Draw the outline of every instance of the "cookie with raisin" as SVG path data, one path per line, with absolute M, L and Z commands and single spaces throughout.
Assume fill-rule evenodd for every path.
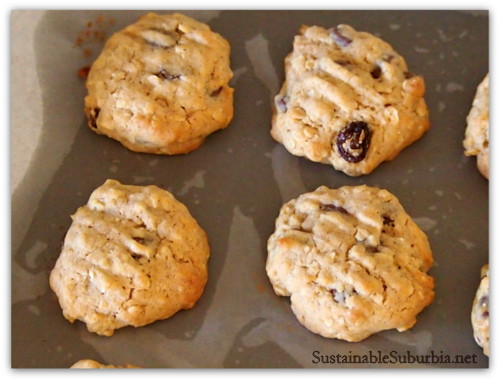
M 482 348 L 485 355 L 489 356 L 489 281 L 489 265 L 484 265 L 481 269 L 481 279 L 473 303 L 471 315 L 471 320 L 474 338 L 477 344 Z
M 382 162 L 394 159 L 400 151 L 421 137 L 430 126 L 427 107 L 424 99 L 425 85 L 423 78 L 410 72 L 404 59 L 386 42 L 366 32 L 357 31 L 347 24 L 327 29 L 317 26 L 302 26 L 299 34 L 294 38 L 293 51 L 285 58 L 285 80 L 274 102 L 271 135 L 292 154 L 305 157 L 313 161 L 331 165 L 336 169 L 353 177 L 370 173 Z
M 465 138 L 463 142 L 465 156 L 477 156 L 477 168 L 485 178 L 489 179 L 489 73 L 482 81 L 477 88 L 470 112 L 467 117 L 467 125 L 465 133 Z
M 127 326 L 140 327 L 169 317 L 181 310 L 192 308 L 201 296 L 207 281 L 207 264 L 210 252 L 206 234 L 182 203 L 176 200 L 172 194 L 155 186 L 141 186 L 125 185 L 113 180 L 108 180 L 92 193 L 87 204 L 79 208 L 72 216 L 72 223 L 65 237 L 62 250 L 50 275 L 50 286 L 57 296 L 64 317 L 72 323 L 78 319 L 86 324 L 88 331 L 105 336 L 112 336 L 115 330 Z
M 214 32 L 205 24 L 180 14 L 159 15 L 149 12 L 135 23 L 115 33 L 106 43 L 101 53 L 90 69 L 86 83 L 88 94 L 85 99 L 85 110 L 90 128 L 97 133 L 105 135 L 118 141 L 132 151 L 160 154 L 181 154 L 196 150 L 211 133 L 228 126 L 233 116 L 233 89 L 228 85 L 232 75 L 229 58 L 230 44 L 220 35 Z
M 275 230 L 268 241 L 267 273 L 276 295 L 290 297 L 292 310 L 299 322 L 311 331 L 325 337 L 357 342 L 383 330 L 396 329 L 401 332 L 410 329 L 416 322 L 416 316 L 434 300 L 434 279 L 427 273 L 433 264 L 432 252 L 426 235 L 412 220 L 394 195 L 385 190 L 362 185 L 332 189 L 322 186 L 312 192 L 303 194 L 283 205 L 276 221 Z

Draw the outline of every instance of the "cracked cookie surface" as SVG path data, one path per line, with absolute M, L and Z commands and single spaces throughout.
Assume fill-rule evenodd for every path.
M 424 98 L 425 86 L 423 78 L 410 72 L 404 59 L 386 42 L 366 32 L 360 32 L 347 25 L 339 25 L 329 29 L 316 26 L 303 26 L 294 40 L 293 51 L 285 58 L 285 81 L 274 103 L 271 134 L 275 140 L 284 145 L 289 152 L 298 156 L 303 156 L 313 161 L 331 165 L 335 168 L 351 176 L 357 176 L 369 173 L 383 161 L 392 160 L 401 150 L 421 137 L 429 127 L 428 111 Z
M 206 234 L 182 203 L 178 201 L 168 192 L 155 186 L 138 186 L 124 185 L 114 180 L 108 180 L 93 192 L 87 204 L 79 208 L 72 217 L 73 222 L 66 235 L 60 255 L 50 275 L 50 285 L 58 297 L 64 317 L 71 322 L 79 320 L 87 324 L 87 329 L 100 335 L 111 336 L 116 329 L 126 326 L 138 327 L 169 317 L 180 310 L 192 308 L 201 295 L 207 280 L 207 263 L 210 251 Z
M 416 323 L 416 315 L 432 302 L 434 295 L 434 280 L 427 272 L 434 262 L 427 237 L 408 215 L 395 197 L 386 190 L 364 186 L 347 186 L 332 190 L 323 186 L 312 192 L 304 194 L 284 204 L 276 221 L 275 232 L 269 237 L 266 270 L 276 294 L 290 297 L 292 310 L 301 324 L 311 331 L 326 337 L 355 342 L 362 340 L 379 331 L 390 329 L 407 330 Z
M 489 356 L 489 265 L 484 265 L 481 270 L 481 280 L 473 302 L 473 305 L 471 315 L 471 321 L 475 340 L 480 347 L 482 347 L 485 355 Z
M 106 43 L 100 55 L 92 65 L 86 83 L 88 94 L 85 99 L 85 110 L 90 128 L 96 132 L 117 140 L 132 151 L 162 154 L 180 154 L 189 152 L 199 147 L 208 135 L 227 126 L 233 117 L 233 90 L 228 84 L 233 75 L 229 63 L 230 45 L 224 38 L 210 30 L 209 26 L 181 14 L 159 15 L 150 12 L 133 24 L 114 34 Z
M 484 177 L 489 178 L 489 73 L 482 81 L 478 87 L 475 95 L 471 109 L 467 117 L 467 125 L 463 144 L 466 156 L 477 156 L 477 166 L 480 172 Z

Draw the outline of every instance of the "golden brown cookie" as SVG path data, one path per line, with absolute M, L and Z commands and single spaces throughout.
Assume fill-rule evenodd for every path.
M 88 93 L 85 99 L 85 111 L 90 129 L 117 140 L 132 151 L 162 154 L 179 154 L 189 152 L 199 147 L 208 135 L 227 126 L 233 117 L 233 89 L 227 84 L 232 77 L 229 60 L 230 47 L 227 41 L 204 24 L 181 14 L 160 15 L 149 13 L 133 24 L 114 34 L 106 43 L 100 55 L 91 67 L 86 84 Z
M 267 274 L 277 295 L 290 297 L 292 310 L 301 324 L 311 331 L 328 338 L 336 338 L 353 342 L 360 341 L 379 331 L 391 329 L 402 331 L 410 329 L 416 322 L 416 315 L 432 302 L 434 297 L 434 280 L 427 272 L 434 262 L 427 237 L 408 215 L 394 195 L 385 190 L 366 186 L 347 186 L 332 190 L 323 186 L 312 192 L 304 194 L 284 204 L 276 221 L 275 231 L 268 240 Z
M 206 234 L 191 215 L 185 206 L 178 201 L 168 192 L 155 186 L 141 186 L 123 185 L 114 180 L 107 180 L 105 184 L 96 189 L 85 206 L 79 208 L 72 217 L 73 222 L 66 235 L 61 253 L 50 275 L 50 285 L 57 296 L 65 318 L 71 322 L 79 320 L 87 324 L 87 329 L 100 335 L 111 336 L 116 329 L 127 326 L 140 327 L 171 316 L 180 310 L 192 308 L 200 297 L 207 281 L 207 263 L 209 256 L 209 247 Z
M 429 127 L 428 111 L 424 99 L 425 86 L 423 78 L 410 72 L 405 61 L 388 43 L 366 32 L 357 31 L 347 25 L 339 25 L 329 29 L 316 26 L 303 26 L 294 40 L 293 51 L 285 58 L 285 81 L 279 93 L 275 98 L 271 134 L 275 140 L 283 144 L 291 154 L 305 157 L 313 161 L 332 165 L 336 169 L 352 176 L 366 175 L 384 161 L 394 159 L 401 150 L 421 137 Z

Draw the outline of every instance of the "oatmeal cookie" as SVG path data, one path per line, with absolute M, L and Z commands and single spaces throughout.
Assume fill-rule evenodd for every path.
M 404 59 L 388 43 L 366 32 L 357 31 L 347 25 L 339 25 L 329 29 L 316 26 L 303 26 L 294 41 L 293 50 L 285 59 L 285 81 L 274 101 L 271 134 L 275 140 L 284 145 L 288 151 L 297 156 L 303 156 L 313 161 L 331 165 L 336 169 L 352 176 L 368 174 L 382 162 L 395 158 L 400 151 L 421 137 L 430 126 L 427 107 L 424 98 L 425 86 L 423 78 L 410 72 Z
M 484 265 L 481 270 L 481 280 L 473 302 L 473 305 L 471 315 L 471 321 L 475 340 L 480 347 L 482 347 L 485 355 L 489 356 L 489 265 Z
M 60 255 L 50 275 L 50 286 L 57 296 L 65 318 L 71 322 L 78 320 L 86 323 L 88 331 L 110 337 L 116 329 L 127 326 L 139 327 L 169 317 L 180 310 L 192 308 L 200 297 L 207 281 L 207 263 L 209 256 L 209 247 L 206 234 L 186 208 L 168 192 L 155 186 L 141 186 L 123 185 L 114 180 L 108 180 L 93 192 L 87 204 L 79 208 L 72 217 L 73 222 L 66 235 Z
M 386 190 L 365 186 L 347 186 L 332 190 L 323 186 L 284 204 L 276 221 L 275 231 L 268 240 L 267 274 L 277 295 L 291 297 L 291 307 L 299 322 L 311 331 L 328 338 L 336 338 L 352 342 L 360 341 L 379 331 L 393 329 L 404 332 L 416 324 L 416 315 L 432 302 L 434 297 L 434 280 L 427 272 L 434 262 L 427 237 L 408 215 L 395 197 Z
M 463 144 L 466 156 L 477 156 L 477 166 L 480 172 L 485 178 L 489 178 L 489 73 L 483 80 L 478 87 L 473 102 L 472 107 L 467 117 L 467 125 L 465 133 L 465 137 Z
M 106 43 L 100 55 L 91 67 L 86 84 L 88 93 L 85 99 L 85 110 L 90 128 L 96 132 L 117 140 L 132 151 L 160 154 L 180 154 L 189 152 L 199 147 L 208 135 L 227 126 L 233 117 L 233 90 L 228 84 L 233 75 L 229 63 L 230 45 L 224 38 L 210 30 L 209 26 L 181 14 L 159 15 L 150 12 L 133 24 L 114 34 Z

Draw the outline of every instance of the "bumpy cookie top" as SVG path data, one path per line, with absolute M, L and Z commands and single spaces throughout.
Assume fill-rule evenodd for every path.
M 428 112 L 423 96 L 425 91 L 424 79 L 409 72 L 405 61 L 389 44 L 366 32 L 358 32 L 346 24 L 328 29 L 316 26 L 309 27 L 303 26 L 294 41 L 293 50 L 285 60 L 285 81 L 275 101 L 271 135 L 294 155 L 304 156 L 313 161 L 329 164 L 351 176 L 356 176 L 369 173 L 383 161 L 392 159 L 405 147 L 421 137 L 429 127 Z
M 93 64 L 87 79 L 88 94 L 85 100 L 85 109 L 90 127 L 96 132 L 117 140 L 133 151 L 166 154 L 186 153 L 197 148 L 209 134 L 228 125 L 233 115 L 233 89 L 227 85 L 233 74 L 229 65 L 230 44 L 205 24 L 180 14 L 159 15 L 148 13 L 136 22 L 113 35 L 106 43 L 101 54 Z
M 276 222 L 276 228 L 268 242 L 267 273 L 275 291 L 279 295 L 291 297 L 292 308 L 299 321 L 308 329 L 323 336 L 351 341 L 360 341 L 379 331 L 394 328 L 404 332 L 416 323 L 416 315 L 434 299 L 433 280 L 427 273 L 433 262 L 431 250 L 426 236 L 410 218 L 395 197 L 386 190 L 364 186 L 348 186 L 333 190 L 323 186 L 286 203 L 282 208 Z
M 73 222 L 66 235 L 61 253 L 50 276 L 50 285 L 57 295 L 65 318 L 72 322 L 77 319 L 86 323 L 89 331 L 108 336 L 112 335 L 116 329 L 129 325 L 142 326 L 170 316 L 181 309 L 190 309 L 200 297 L 207 281 L 207 265 L 209 250 L 206 234 L 190 214 L 185 206 L 176 200 L 170 193 L 155 186 L 137 186 L 123 185 L 113 180 L 108 180 L 93 192 L 87 204 L 79 208 L 72 217 Z
M 467 126 L 463 143 L 465 150 L 465 155 L 470 156 L 477 156 L 477 165 L 479 170 L 484 177 L 489 178 L 489 73 L 483 80 L 478 87 L 473 102 L 472 107 L 467 117 Z
M 88 359 L 83 359 L 85 360 L 80 360 L 71 366 L 71 368 L 76 369 L 118 369 L 122 368 L 131 369 L 135 369 L 138 368 L 132 365 L 128 364 L 124 366 L 105 365 L 94 360 Z
M 489 356 L 489 265 L 484 265 L 481 270 L 481 280 L 473 302 L 473 305 L 471 315 L 471 319 L 475 340 L 480 347 L 482 347 L 485 355 Z

